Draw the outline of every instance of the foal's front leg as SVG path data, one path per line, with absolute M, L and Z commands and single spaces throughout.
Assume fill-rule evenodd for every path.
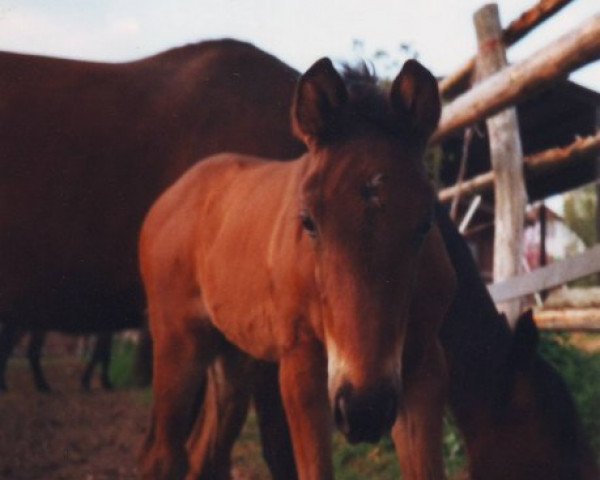
M 407 480 L 439 480 L 445 478 L 442 447 L 443 429 L 443 417 L 447 380 L 446 365 L 443 351 L 437 339 L 433 339 L 424 349 L 417 365 L 410 369 L 404 377 L 405 394 L 392 433 L 393 438 L 402 469 L 403 478 Z
M 154 373 L 153 384 L 154 402 L 152 414 L 152 425 L 142 452 L 141 478 L 145 480 L 179 480 L 184 478 L 188 472 L 188 459 L 185 446 L 195 414 L 194 403 L 204 382 L 207 368 L 215 355 L 215 346 L 220 344 L 218 336 L 207 330 L 200 336 L 197 331 L 180 331 L 163 328 L 154 337 Z
M 300 345 L 281 359 L 280 366 L 280 386 L 284 405 L 290 429 L 299 480 L 333 480 L 331 449 L 332 418 L 327 389 L 327 377 L 326 354 L 321 344 L 313 343 Z

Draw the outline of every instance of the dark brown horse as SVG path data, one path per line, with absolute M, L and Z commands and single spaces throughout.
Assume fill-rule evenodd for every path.
M 458 285 L 455 297 L 441 331 L 441 338 L 450 366 L 449 404 L 466 442 L 471 479 L 505 479 L 524 480 L 534 478 L 561 480 L 573 479 L 592 480 L 600 478 L 600 471 L 582 428 L 574 403 L 566 386 L 560 376 L 536 351 L 538 336 L 530 311 L 522 315 L 513 334 L 504 317 L 499 315 L 475 264 L 469 248 L 444 210 L 437 206 L 436 219 L 457 275 Z
M 144 318 L 144 305 L 136 258 L 137 239 L 143 216 L 156 197 L 199 157 L 224 150 L 290 159 L 302 151 L 302 143 L 293 138 L 288 123 L 290 99 L 298 74 L 284 64 L 248 44 L 227 40 L 187 46 L 135 62 L 119 64 L 90 63 L 0 52 L 0 242 L 0 323 L 4 324 L 0 337 L 0 389 L 5 388 L 4 370 L 20 331 L 53 329 L 76 333 L 105 332 L 140 326 Z
M 333 419 L 350 442 L 375 441 L 396 422 L 396 436 L 401 439 L 407 478 L 442 478 L 441 436 L 446 370 L 437 332 L 453 293 L 454 277 L 439 233 L 434 225 L 434 195 L 421 162 L 424 148 L 439 119 L 440 105 L 436 79 L 416 61 L 407 61 L 385 97 L 370 79 L 351 78 L 345 83 L 328 59 L 321 59 L 299 79 L 292 108 L 294 133 L 305 143 L 308 152 L 294 161 L 282 163 L 236 154 L 224 154 L 201 161 L 166 191 L 151 208 L 140 235 L 140 259 L 154 344 L 153 416 L 142 464 L 143 478 L 182 479 L 188 472 L 187 431 L 195 399 L 208 369 L 218 357 L 230 362 L 231 345 L 260 360 L 278 362 L 281 393 L 290 429 L 298 474 L 301 479 L 333 479 L 330 438 Z
M 437 205 L 436 220 L 457 276 L 456 296 L 443 323 L 440 336 L 449 364 L 449 405 L 466 442 L 468 458 L 466 477 L 473 480 L 498 479 L 525 480 L 536 478 L 559 480 L 598 480 L 600 473 L 594 455 L 588 443 L 569 391 L 558 374 L 536 351 L 538 335 L 529 311 L 522 315 L 513 334 L 510 330 L 505 318 L 499 314 L 481 278 L 468 246 L 442 207 Z M 255 404 L 261 425 L 265 457 L 276 480 L 295 479 L 295 468 L 286 451 L 287 428 L 276 395 L 277 379 L 272 367 L 249 363 L 243 381 L 254 378 L 254 387 L 245 386 L 222 365 L 211 370 L 206 402 L 195 430 L 196 441 L 190 443 L 197 463 L 205 465 L 200 478 L 228 479 L 228 472 L 221 465 L 228 466 L 231 447 L 244 418 L 247 407 L 246 395 L 255 395 Z M 402 461 L 402 438 L 394 437 Z M 216 424 L 206 420 L 217 416 L 222 420 Z

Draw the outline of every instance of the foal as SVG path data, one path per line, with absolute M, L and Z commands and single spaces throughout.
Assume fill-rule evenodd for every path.
M 199 162 L 159 198 L 145 220 L 140 239 L 140 259 L 154 344 L 154 403 L 151 428 L 142 457 L 143 478 L 194 478 L 196 467 L 190 464 L 185 447 L 197 397 L 209 369 L 217 358 L 228 360 L 233 370 L 247 363 L 234 350 L 239 349 L 254 358 L 279 363 L 280 386 L 300 479 L 333 479 L 330 438 L 333 420 L 350 442 L 376 441 L 396 422 L 396 435 L 406 443 L 408 478 L 442 478 L 441 431 L 446 375 L 444 356 L 436 336 L 454 289 L 454 275 L 437 228 L 433 226 L 434 194 L 421 162 L 424 148 L 439 119 L 440 106 L 436 80 L 416 61 L 407 61 L 386 98 L 369 83 L 343 80 L 327 58 L 315 63 L 299 80 L 292 108 L 294 133 L 307 145 L 308 153 L 287 164 L 234 154 L 224 154 Z

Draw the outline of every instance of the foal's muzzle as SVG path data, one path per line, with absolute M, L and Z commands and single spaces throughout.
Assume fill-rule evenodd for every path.
M 381 387 L 370 389 L 364 392 L 355 391 L 351 384 L 346 383 L 339 390 L 335 398 L 334 413 L 335 423 L 350 443 L 367 442 L 377 442 L 392 426 L 395 420 L 398 400 L 396 391 L 390 387 Z

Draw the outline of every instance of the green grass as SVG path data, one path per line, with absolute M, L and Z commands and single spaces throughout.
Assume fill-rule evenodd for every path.
M 559 334 L 543 334 L 540 349 L 542 356 L 555 366 L 564 378 L 572 393 L 583 422 L 584 427 L 596 452 L 600 455 L 600 416 L 597 411 L 600 404 L 600 354 L 592 354 L 586 353 L 568 344 L 568 336 Z M 387 437 L 375 445 L 362 444 L 354 446 L 348 444 L 340 434 L 336 433 L 333 440 L 334 452 L 333 460 L 337 479 L 343 480 L 357 480 L 367 478 L 371 480 L 387 480 L 395 478 L 401 478 L 399 466 L 391 440 Z M 258 429 L 254 415 L 251 413 L 234 451 L 234 463 L 256 472 L 255 478 L 269 478 L 261 453 Z M 116 387 L 126 388 L 132 385 L 131 368 L 136 353 L 133 344 L 116 344 L 114 350 L 113 360 L 111 366 L 111 377 Z M 451 475 L 457 473 L 465 464 L 464 448 L 459 435 L 450 418 L 445 421 L 444 442 L 444 452 L 447 471 Z M 149 402 L 151 395 L 148 391 L 145 397 Z
M 359 480 L 367 478 L 372 479 L 387 479 L 398 478 L 400 474 L 399 468 L 392 442 L 389 438 L 385 438 L 375 445 L 364 444 L 354 445 L 349 445 L 339 433 L 335 433 L 333 442 L 334 450 L 333 461 L 336 474 L 336 478 L 344 480 Z

